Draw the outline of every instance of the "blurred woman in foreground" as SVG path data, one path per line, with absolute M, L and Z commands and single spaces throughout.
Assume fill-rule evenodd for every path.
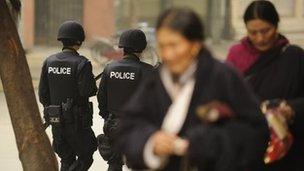
M 259 111 L 258 102 L 242 80 L 234 71 L 215 60 L 204 46 L 203 42 L 203 27 L 198 16 L 193 11 L 186 9 L 171 9 L 166 11 L 159 17 L 156 28 L 159 51 L 163 63 L 151 78 L 147 78 L 145 83 L 141 85 L 139 89 L 127 105 L 121 118 L 121 141 L 129 166 L 133 169 L 145 169 L 174 171 L 195 169 L 213 171 L 227 171 L 258 170 L 263 158 L 268 136 L 267 124 L 263 116 Z

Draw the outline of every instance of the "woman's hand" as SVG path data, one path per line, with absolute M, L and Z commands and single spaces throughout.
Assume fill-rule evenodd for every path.
M 265 113 L 268 111 L 266 110 L 272 110 L 278 113 L 282 116 L 283 116 L 286 121 L 286 122 L 290 123 L 293 119 L 294 115 L 294 111 L 290 105 L 288 104 L 286 100 L 280 100 L 277 99 L 273 100 L 268 100 L 263 102 L 261 106 L 262 112 Z
M 182 156 L 186 154 L 188 150 L 189 145 L 189 141 L 185 139 L 179 138 L 177 138 L 174 142 L 174 154 L 180 156 Z
M 277 109 L 278 111 L 279 112 L 285 117 L 288 122 L 292 121 L 292 120 L 294 116 L 294 111 L 290 105 L 285 101 L 285 100 L 281 102 Z
M 167 133 L 163 131 L 158 131 L 152 135 L 152 141 L 154 145 L 153 151 L 155 155 L 163 157 L 169 156 L 173 154 L 174 154 L 174 143 L 177 138 L 175 135 Z

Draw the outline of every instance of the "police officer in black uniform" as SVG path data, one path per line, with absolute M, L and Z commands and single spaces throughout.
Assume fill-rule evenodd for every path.
M 99 145 L 99 150 L 104 159 L 108 161 L 109 167 L 108 171 L 121 171 L 123 163 L 121 154 L 113 148 L 117 132 L 117 118 L 122 109 L 124 105 L 128 100 L 137 88 L 140 83 L 143 79 L 148 77 L 154 70 L 152 66 L 146 63 L 140 61 L 140 57 L 141 53 L 146 47 L 147 43 L 145 34 L 141 30 L 135 29 L 131 29 L 122 33 L 119 42 L 119 47 L 123 48 L 124 54 L 124 58 L 118 61 L 115 61 L 107 65 L 104 70 L 99 89 L 97 96 L 99 104 L 100 114 L 105 120 L 104 129 L 104 135 L 98 137 Z M 109 143 L 110 149 L 105 145 L 105 139 L 109 138 Z
M 43 65 L 42 70 L 39 87 L 39 98 L 44 107 L 44 117 L 46 122 L 52 125 L 53 143 L 53 149 L 61 159 L 61 171 L 71 170 L 76 171 L 87 171 L 93 162 L 92 154 L 97 150 L 97 143 L 95 135 L 91 128 L 92 124 L 92 117 L 93 111 L 91 102 L 89 102 L 89 97 L 94 96 L 97 90 L 96 84 L 92 70 L 92 66 L 90 62 L 86 57 L 79 55 L 77 51 L 80 47 L 85 38 L 83 27 L 78 23 L 74 21 L 66 21 L 60 26 L 57 39 L 62 42 L 63 46 L 62 52 L 57 53 L 52 55 L 46 59 Z

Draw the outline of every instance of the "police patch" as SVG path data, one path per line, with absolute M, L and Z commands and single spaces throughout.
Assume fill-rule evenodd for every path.
M 135 80 L 135 73 L 133 72 L 117 72 L 111 71 L 110 73 L 110 77 L 111 79 L 115 78 L 113 79 L 129 80 Z
M 71 68 L 69 67 L 48 67 L 48 73 L 51 74 L 49 73 L 60 75 L 70 75 L 71 73 Z

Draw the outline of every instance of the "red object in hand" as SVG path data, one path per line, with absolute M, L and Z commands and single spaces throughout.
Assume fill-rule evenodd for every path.
M 269 107 L 269 101 L 267 101 L 262 104 L 261 109 L 262 107 L 262 112 L 264 113 L 267 120 L 271 135 L 267 150 L 265 154 L 264 161 L 266 164 L 271 163 L 280 159 L 285 156 L 288 151 L 290 148 L 293 142 L 293 137 L 289 130 L 287 122 L 287 119 L 285 118 L 283 113 L 275 106 L 273 106 Z
M 290 148 L 293 142 L 293 138 L 292 134 L 288 133 L 286 137 L 284 139 L 280 139 L 276 133 L 271 128 L 271 136 L 266 153 L 264 159 L 264 161 L 266 164 L 271 163 L 280 159 L 285 156 L 288 151 Z

